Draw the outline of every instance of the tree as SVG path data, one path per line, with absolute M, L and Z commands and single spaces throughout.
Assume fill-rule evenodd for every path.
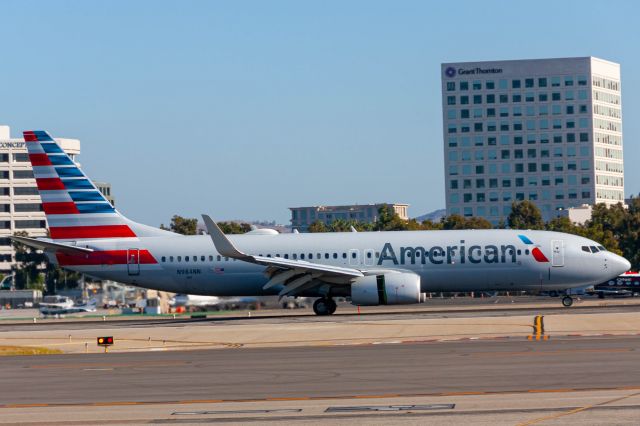
M 310 224 L 308 228 L 308 232 L 313 233 L 318 233 L 329 232 L 329 230 L 325 224 L 324 222 L 317 220 Z
M 540 211 L 535 204 L 527 200 L 517 202 L 512 202 L 511 211 L 508 218 L 508 226 L 512 229 L 534 229 L 539 230 L 544 229 L 544 223 Z
M 482 217 L 470 217 L 465 219 L 465 229 L 492 229 L 493 227 L 491 223 L 489 221 Z
M 42 252 L 31 247 L 17 242 L 13 242 L 15 253 L 16 264 L 12 268 L 14 275 L 14 284 L 17 289 L 27 289 L 44 290 L 45 284 L 43 271 L 46 260 L 46 256 Z M 28 237 L 28 233 L 23 231 L 21 232 L 16 232 L 15 235 Z
M 184 235 L 196 235 L 197 231 L 197 219 L 193 218 L 185 218 L 178 215 L 174 215 L 171 220 L 171 223 L 169 229 L 173 232 Z M 159 228 L 167 230 L 167 229 L 162 223 Z
M 395 211 L 392 206 L 388 205 L 383 205 L 378 211 L 379 214 L 377 222 L 373 225 L 373 230 L 380 231 L 399 231 L 408 229 L 407 221 L 401 219 Z
M 456 214 L 452 214 L 443 218 L 441 222 L 444 230 L 465 229 L 466 222 L 464 217 L 460 215 Z
M 229 222 L 217 222 L 218 225 L 224 234 L 243 234 L 251 230 L 251 225 L 247 223 Z

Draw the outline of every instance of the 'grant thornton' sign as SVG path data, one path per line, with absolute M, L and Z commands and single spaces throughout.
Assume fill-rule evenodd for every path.
M 461 68 L 447 67 L 445 70 L 445 75 L 450 78 L 458 75 L 471 75 L 494 74 L 499 74 L 503 72 L 503 68 L 483 68 L 479 67 L 473 68 L 467 68 L 469 69 Z

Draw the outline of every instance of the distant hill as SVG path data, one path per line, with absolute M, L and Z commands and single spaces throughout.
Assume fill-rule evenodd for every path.
M 442 218 L 446 216 L 446 209 L 439 209 L 434 211 L 433 211 L 417 217 L 415 218 L 417 222 L 421 222 L 425 220 L 430 220 L 433 222 L 439 222 Z

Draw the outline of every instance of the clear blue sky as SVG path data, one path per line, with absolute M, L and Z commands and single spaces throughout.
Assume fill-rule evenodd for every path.
M 290 206 L 391 201 L 409 203 L 412 217 L 444 206 L 440 62 L 515 59 L 592 55 L 621 63 L 627 195 L 640 193 L 640 139 L 640 7 L 636 1 L 455 1 L 364 1 L 106 1 L 0 1 L 0 124 L 9 124 L 15 137 L 24 129 L 44 129 L 59 137 L 73 137 L 82 140 L 82 166 L 93 179 L 112 182 L 118 208 L 129 217 L 155 226 L 176 214 L 194 217 L 205 211 L 218 219 L 261 219 L 288 222 Z

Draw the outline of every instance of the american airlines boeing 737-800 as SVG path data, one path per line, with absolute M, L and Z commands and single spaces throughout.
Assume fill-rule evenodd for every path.
M 45 251 L 50 258 L 62 267 L 96 277 L 169 292 L 221 296 L 252 296 L 269 295 L 318 297 L 313 308 L 317 315 L 331 314 L 337 309 L 333 297 L 348 297 L 354 305 L 407 304 L 422 302 L 426 292 L 517 291 L 560 291 L 597 284 L 616 277 L 630 268 L 628 260 L 606 250 L 599 244 L 583 237 L 555 232 L 527 230 L 467 230 L 297 234 L 251 232 L 241 235 L 226 236 L 207 215 L 202 216 L 210 235 L 185 236 L 133 222 L 117 212 L 58 144 L 45 131 L 26 131 L 24 137 L 50 231 L 50 238 L 12 237 L 17 241 Z M 569 295 L 562 298 L 565 306 L 573 304 Z

